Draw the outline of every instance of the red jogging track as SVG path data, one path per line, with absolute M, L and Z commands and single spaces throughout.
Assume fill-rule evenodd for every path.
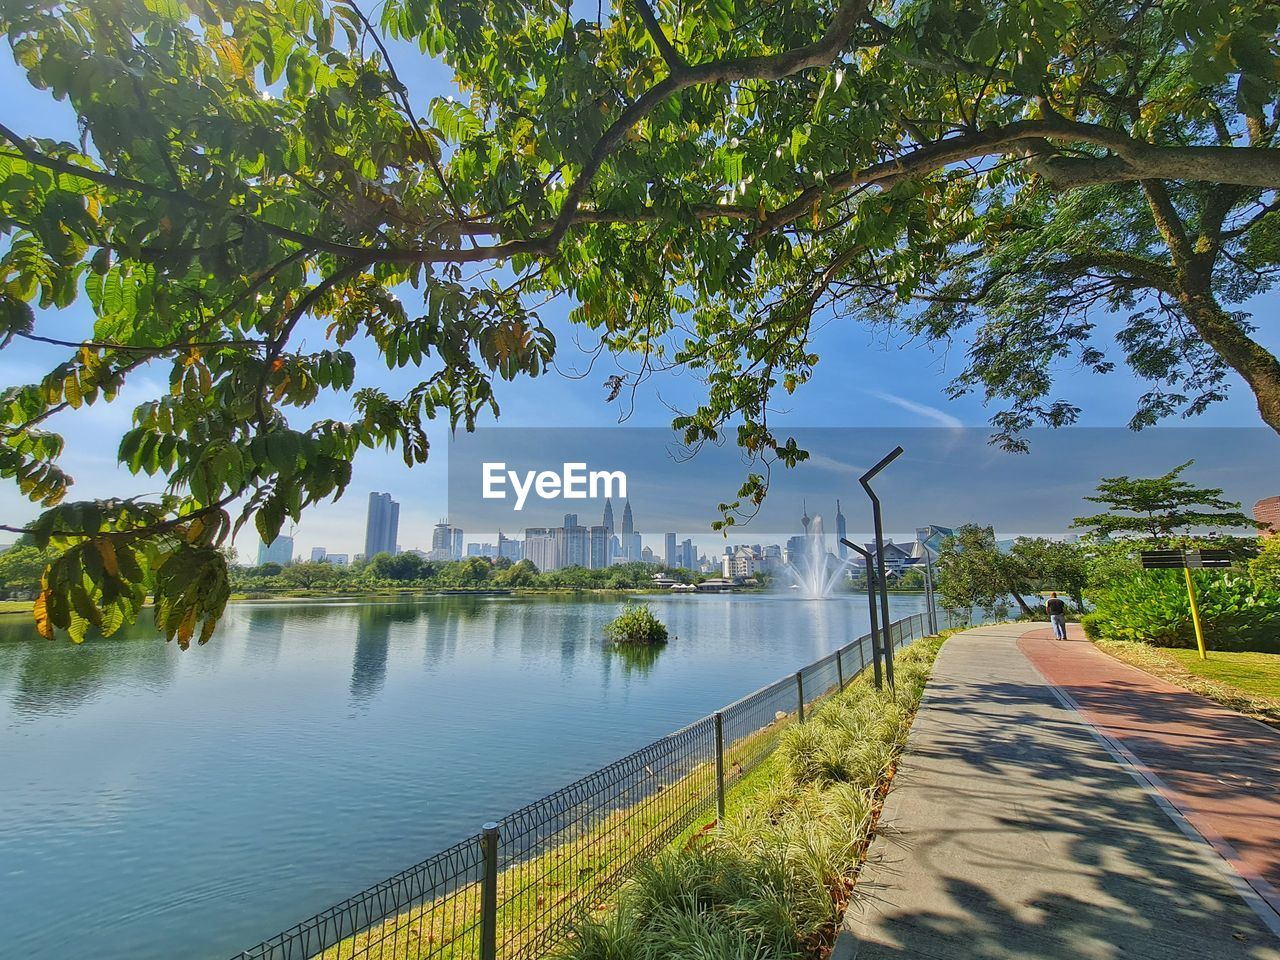
M 1055 686 L 1099 733 L 1110 739 L 1143 779 L 1170 804 L 1218 851 L 1234 871 L 1280 919 L 1280 731 L 1220 706 L 1211 701 L 1108 656 L 1083 639 L 1073 624 L 1068 641 L 1056 641 L 1050 628 L 1031 629 L 1019 639 L 1019 647 L 1049 683 Z

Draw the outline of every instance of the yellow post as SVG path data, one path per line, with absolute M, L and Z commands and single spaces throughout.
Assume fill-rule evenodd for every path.
M 1202 660 L 1207 659 L 1207 654 L 1203 634 L 1202 624 L 1199 613 L 1194 583 L 1190 568 L 1184 566 L 1184 571 L 1199 655 Z

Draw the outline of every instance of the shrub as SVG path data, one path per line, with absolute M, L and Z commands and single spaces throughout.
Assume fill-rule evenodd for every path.
M 1081 619 L 1087 635 L 1095 639 L 1142 641 L 1164 647 L 1194 647 L 1196 637 L 1182 571 L 1146 571 L 1089 594 L 1096 608 Z M 1280 592 L 1238 576 L 1195 572 L 1197 596 L 1207 646 L 1222 650 L 1280 650 Z
M 1262 540 L 1260 552 L 1250 563 L 1250 575 L 1254 582 L 1270 589 L 1280 591 L 1280 533 Z
M 617 644 L 660 644 L 668 642 L 668 630 L 646 605 L 628 605 L 620 615 L 604 627 L 606 638 Z
M 918 704 L 941 638 L 920 640 L 895 656 L 896 692 L 875 690 L 864 675 L 821 706 L 805 724 L 788 727 L 777 748 L 777 779 L 752 795 L 751 802 L 700 842 L 667 851 L 637 871 L 611 912 L 579 926 L 574 937 L 552 954 L 559 960 L 801 960 L 827 954 L 872 824 L 883 778 L 906 739 L 912 712 Z

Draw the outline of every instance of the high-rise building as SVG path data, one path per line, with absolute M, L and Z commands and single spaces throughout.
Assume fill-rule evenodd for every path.
M 611 502 L 611 498 L 606 498 L 603 516 L 602 524 L 611 537 L 614 532 L 615 528 L 613 510 Z
M 278 535 L 270 545 L 260 544 L 258 554 L 258 565 L 260 566 L 266 563 L 275 563 L 283 566 L 291 564 L 293 560 L 294 539 L 290 536 Z
M 842 540 L 847 538 L 846 522 L 845 518 L 841 511 L 839 500 L 836 503 L 835 528 L 837 542 L 836 544 L 838 557 L 842 560 L 846 559 L 847 553 L 847 549 Z
M 349 555 L 344 553 L 327 553 L 323 562 L 327 563 L 334 566 L 345 567 L 349 566 Z
M 575 513 L 565 513 L 563 520 L 563 527 L 568 528 L 579 526 L 578 519 L 578 515 Z
M 603 525 L 595 525 L 590 528 L 589 541 L 589 561 L 587 565 L 593 569 L 601 569 L 609 566 L 612 562 L 611 549 L 611 538 L 607 527 Z
M 432 536 L 432 546 L 427 558 L 432 560 L 441 561 L 460 560 L 464 553 L 464 533 L 462 529 L 453 525 L 446 520 L 442 520 L 435 525 Z
M 541 573 L 559 569 L 561 565 L 555 528 L 525 528 L 524 559 L 529 560 Z
M 681 543 L 680 554 L 680 561 L 679 566 L 692 571 L 698 569 L 698 559 L 696 549 L 692 539 L 686 539 Z
M 651 548 L 647 546 L 644 546 L 641 552 L 641 561 L 647 564 L 656 564 L 657 561 Z
M 369 497 L 364 554 L 370 559 L 378 553 L 384 552 L 394 555 L 397 547 L 399 507 L 399 503 L 393 500 L 389 493 L 371 492 Z
M 625 502 L 624 507 L 622 525 L 622 533 L 625 541 L 625 537 L 634 531 L 633 514 L 628 498 Z
M 576 523 L 577 515 L 570 514 L 565 517 L 566 525 L 557 529 L 556 533 L 560 551 L 559 555 L 562 566 L 577 566 L 588 567 L 590 563 L 590 534 L 588 528 Z M 573 524 L 566 523 L 571 519 L 575 520 Z
M 311 548 L 310 561 L 314 563 L 319 562 L 324 562 L 327 555 L 326 547 L 321 546 Z
M 498 536 L 498 556 L 512 560 L 514 562 L 518 562 L 523 559 L 523 549 L 521 541 L 516 540 L 506 537 L 499 529 Z
M 643 546 L 641 533 L 634 531 L 630 533 L 624 533 L 622 537 L 622 551 L 624 559 L 629 562 L 639 562 L 642 558 Z
M 665 535 L 664 561 L 667 566 L 673 568 L 678 567 L 677 545 L 676 534 L 668 531 Z

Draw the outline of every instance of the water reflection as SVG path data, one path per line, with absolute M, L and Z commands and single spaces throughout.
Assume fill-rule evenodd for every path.
M 135 642 L 126 637 L 89 637 L 80 646 L 64 640 L 49 641 L 37 636 L 15 642 L 17 670 L 10 701 L 15 717 L 30 719 L 45 715 L 71 714 L 100 696 L 124 689 L 159 690 L 171 682 L 174 671 L 172 652 L 152 629 L 134 627 L 131 633 L 142 633 L 150 642 Z
M 236 604 L 209 645 L 182 651 L 158 638 L 150 621 L 80 645 L 31 639 L 30 623 L 0 621 L 0 753 L 7 778 L 0 793 L 0 877 L 20 877 L 2 896 L 6 948 L 28 960 L 58 960 L 70 956 L 127 956 L 134 960 L 219 960 L 474 832 L 478 824 L 505 814 L 669 733 L 865 632 L 865 597 L 811 604 L 783 599 L 697 595 L 647 597 L 674 637 L 664 648 L 609 650 L 602 629 L 623 605 L 617 597 L 432 597 L 412 601 Z M 173 890 L 195 891 L 214 907 L 194 912 Z M 892 598 L 898 616 L 916 612 L 919 600 Z
M 648 676 L 652 671 L 662 653 L 666 648 L 666 644 L 613 644 L 611 649 L 612 657 L 622 663 L 625 675 Z

